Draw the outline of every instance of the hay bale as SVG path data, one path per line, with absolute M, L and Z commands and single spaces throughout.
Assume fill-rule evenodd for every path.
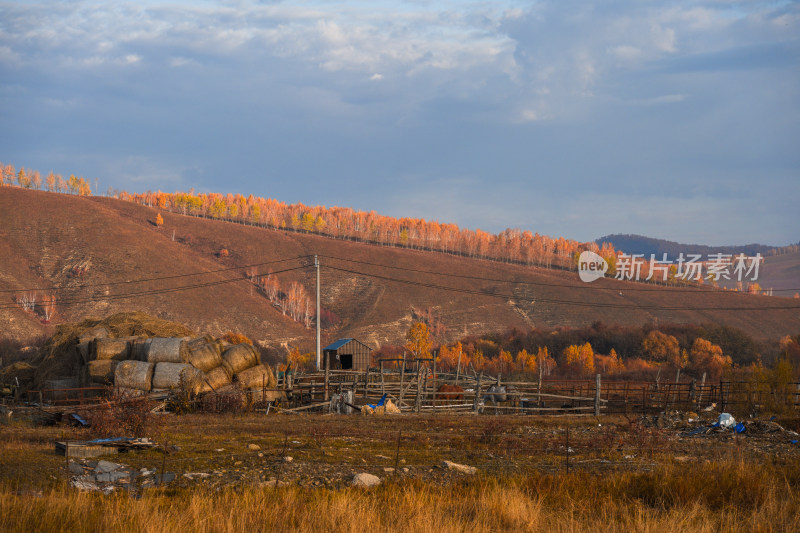
M 119 338 L 132 336 L 139 337 L 184 337 L 193 335 L 192 331 L 182 325 L 138 312 L 114 314 L 104 319 L 88 318 L 78 323 L 66 323 L 56 326 L 54 334 L 40 350 L 38 356 L 30 363 L 35 369 L 31 377 L 28 372 L 20 378 L 23 391 L 32 388 L 40 388 L 44 380 L 67 375 L 77 375 L 85 369 L 85 363 L 79 350 L 79 338 L 89 330 L 99 327 L 105 328 L 109 337 Z M 90 345 L 87 360 L 94 359 Z M 23 377 L 27 378 L 23 385 Z
M 273 388 L 277 386 L 277 381 L 271 369 L 267 366 L 259 364 L 259 365 L 246 369 L 236 374 L 234 379 L 242 389 L 262 389 L 264 385 L 268 388 Z
M 224 366 L 220 365 L 220 366 L 205 373 L 202 379 L 202 384 L 200 388 L 200 392 L 204 392 L 219 391 L 232 383 L 231 377 Z
M 226 367 L 232 376 L 259 364 L 260 354 L 251 346 L 247 344 L 231 345 L 222 355 L 223 363 Z
M 91 341 L 89 359 L 92 360 L 115 360 L 119 361 L 129 359 L 130 357 L 130 342 L 136 338 L 127 337 L 123 338 L 98 338 Z
M 163 338 L 158 337 L 147 339 L 141 339 L 133 342 L 131 346 L 131 359 L 147 362 L 156 363 L 168 362 L 169 363 L 183 363 L 187 361 L 187 352 L 183 338 Z
M 109 384 L 113 382 L 115 370 L 119 362 L 114 360 L 95 360 L 88 363 L 88 373 L 90 382 L 96 384 Z
M 134 389 L 144 391 L 149 391 L 152 387 L 152 379 L 155 365 L 146 362 L 131 360 L 120 361 L 115 370 L 115 386 L 127 389 Z
M 97 338 L 107 338 L 109 334 L 105 327 L 97 326 L 87 330 L 78 336 L 78 350 L 84 363 L 88 363 L 91 359 L 90 358 L 91 342 Z
M 187 363 L 158 362 L 155 365 L 152 381 L 152 389 L 174 389 L 183 386 L 189 390 L 193 390 L 202 382 L 203 376 L 202 372 L 191 365 Z
M 195 367 L 204 372 L 209 372 L 224 364 L 220 353 L 218 344 L 206 337 L 186 342 L 187 361 Z

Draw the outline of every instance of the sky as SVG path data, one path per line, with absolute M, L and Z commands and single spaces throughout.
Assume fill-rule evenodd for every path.
M 496 233 L 510 227 L 585 241 L 612 233 L 635 233 L 682 242 L 715 245 L 757 243 L 783 245 L 800 241 L 800 2 L 698 0 L 399 1 L 395 0 L 262 2 L 258 1 L 32 1 L 0 3 L 0 161 L 41 171 L 82 176 L 106 189 L 242 193 L 309 205 L 344 206 L 394 216 L 420 217 Z

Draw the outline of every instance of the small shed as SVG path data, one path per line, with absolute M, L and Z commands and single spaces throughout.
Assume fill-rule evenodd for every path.
M 363 371 L 369 369 L 372 348 L 354 338 L 344 338 L 336 341 L 327 346 L 323 350 L 322 368 L 325 368 L 326 361 L 330 361 L 330 369 L 335 370 L 354 370 Z

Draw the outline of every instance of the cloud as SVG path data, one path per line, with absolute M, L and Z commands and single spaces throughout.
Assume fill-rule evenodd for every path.
M 592 219 L 568 208 L 579 191 L 585 199 L 604 198 L 622 213 L 612 231 L 637 232 L 657 228 L 645 217 L 621 212 L 642 205 L 707 206 L 707 213 L 692 211 L 692 221 L 716 235 L 758 234 L 759 227 L 784 236 L 800 221 L 784 203 L 747 225 L 735 214 L 755 195 L 763 205 L 797 187 L 800 85 L 796 74 L 800 12 L 798 3 L 696 0 L 665 3 L 622 0 L 616 2 L 418 1 L 336 2 L 109 1 L 6 3 L 0 29 L 0 101 L 6 122 L 19 125 L 0 137 L 0 160 L 95 177 L 113 186 L 159 188 L 158 181 L 205 190 L 228 189 L 306 203 L 353 205 L 435 218 L 496 231 L 510 225 L 581 238 L 594 238 Z M 693 232 L 692 225 L 672 221 L 674 231 Z M 752 189 L 771 191 L 759 197 Z

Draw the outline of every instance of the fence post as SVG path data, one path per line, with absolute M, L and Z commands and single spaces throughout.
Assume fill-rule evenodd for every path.
M 702 398 L 704 390 L 705 383 L 706 377 L 706 372 L 704 372 L 701 379 L 701 382 L 699 395 L 697 403 L 697 404 L 699 408 L 702 404 Z
M 482 371 L 478 376 L 475 391 L 475 395 L 473 405 L 473 410 L 476 414 L 478 411 L 479 398 L 481 393 L 481 389 Z
M 405 373 L 406 359 L 406 355 L 404 351 L 401 364 L 400 379 L 400 387 L 398 403 L 398 408 L 401 408 L 400 405 L 403 402 L 404 390 L 403 386 L 404 382 Z
M 325 359 L 324 385 L 324 396 L 323 401 L 329 401 L 329 385 L 330 363 L 330 354 L 324 354 L 323 356 Z
M 595 403 L 595 415 L 596 417 L 600 415 L 600 403 L 601 389 L 601 377 L 600 373 L 596 373 L 596 380 Z
M 433 411 L 434 415 L 436 412 L 436 373 L 436 361 L 437 355 L 435 351 L 433 354 L 433 377 L 432 381 L 433 389 L 432 393 Z

